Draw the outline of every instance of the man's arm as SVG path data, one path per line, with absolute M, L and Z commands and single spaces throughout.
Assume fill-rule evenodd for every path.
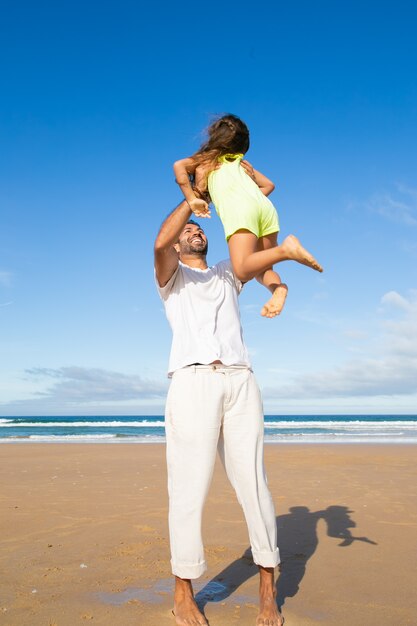
M 179 261 L 178 254 L 173 246 L 178 240 L 181 232 L 190 218 L 192 213 L 187 202 L 183 200 L 172 212 L 163 223 L 156 238 L 154 246 L 154 262 L 157 281 L 160 287 L 164 287 L 173 275 L 177 268 Z

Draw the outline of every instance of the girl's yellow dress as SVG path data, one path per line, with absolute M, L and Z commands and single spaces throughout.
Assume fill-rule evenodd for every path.
M 253 233 L 259 238 L 279 231 L 279 222 L 277 212 L 273 204 L 263 193 L 241 165 L 244 154 L 228 154 L 219 157 L 220 167 L 210 172 L 208 176 L 208 187 L 211 199 L 222 222 L 227 240 L 238 230 L 245 229 Z

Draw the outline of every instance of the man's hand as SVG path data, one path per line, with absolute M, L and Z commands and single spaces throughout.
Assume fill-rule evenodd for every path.
M 261 173 L 253 168 L 253 167 L 247 160 L 242 160 L 241 165 L 245 171 L 251 178 L 260 189 L 265 196 L 267 196 L 274 191 L 275 187 L 274 183 Z
M 246 160 L 242 160 L 241 163 L 241 165 L 245 171 L 252 179 L 256 184 L 256 178 L 255 171 L 252 165 Z
M 206 218 L 211 217 L 210 210 L 208 204 L 204 200 L 199 198 L 194 199 L 189 201 L 189 206 L 192 211 L 197 217 L 201 217 Z

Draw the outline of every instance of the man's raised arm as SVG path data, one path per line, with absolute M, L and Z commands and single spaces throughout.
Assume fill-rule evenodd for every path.
M 187 202 L 183 201 L 176 207 L 163 223 L 156 238 L 154 246 L 154 262 L 157 281 L 161 287 L 165 286 L 173 275 L 177 268 L 179 260 L 178 254 L 174 248 L 174 244 L 177 243 L 180 234 L 184 228 L 192 213 Z

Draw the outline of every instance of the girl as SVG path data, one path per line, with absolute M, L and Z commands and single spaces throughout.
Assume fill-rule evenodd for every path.
M 242 158 L 249 148 L 249 131 L 245 123 L 236 116 L 229 114 L 221 117 L 212 123 L 208 129 L 208 139 L 193 156 L 178 161 L 173 165 L 176 179 L 192 211 L 199 217 L 210 217 L 208 202 L 212 201 L 223 224 L 234 273 L 240 281 L 246 282 L 254 277 L 272 292 L 272 296 L 261 311 L 262 315 L 271 318 L 279 314 L 283 307 L 287 293 L 287 287 L 272 267 L 275 263 L 286 260 L 294 260 L 320 272 L 322 268 L 314 258 L 301 244 L 295 236 L 290 235 L 278 246 L 277 239 L 279 228 L 278 215 L 273 205 L 267 197 L 274 189 L 274 184 Z M 195 183 L 192 187 L 190 176 Z

